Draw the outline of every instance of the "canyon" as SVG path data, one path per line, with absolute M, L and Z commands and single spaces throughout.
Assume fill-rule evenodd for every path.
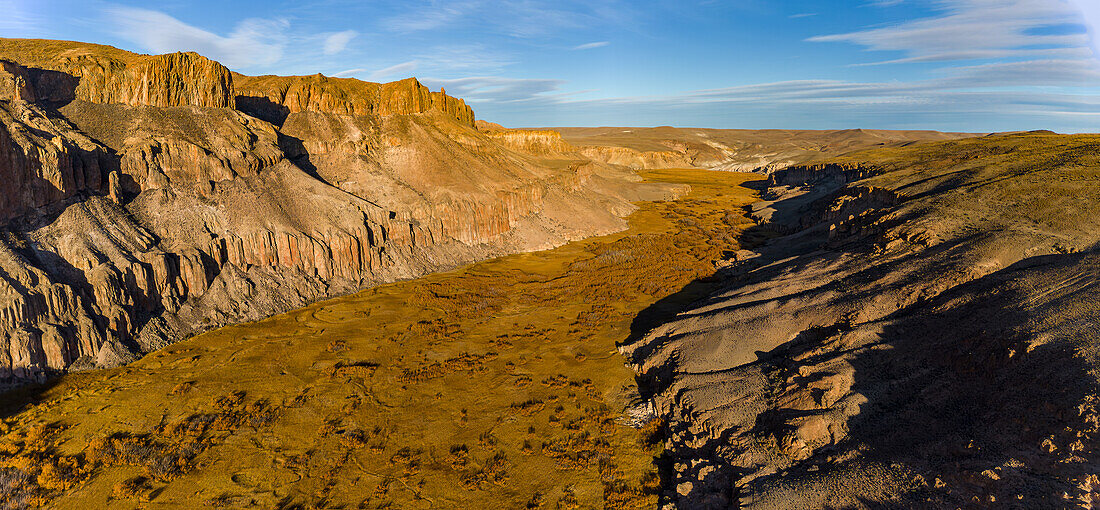
M 627 145 L 605 146 L 613 137 L 588 130 L 516 130 L 477 120 L 463 100 L 429 90 L 413 78 L 382 84 L 321 76 L 244 76 L 196 53 L 140 55 L 105 46 L 60 41 L 0 39 L 1 151 L 12 167 L 0 202 L 0 219 L 8 223 L 2 266 L 7 275 L 0 312 L 0 376 L 6 388 L 67 371 L 120 365 L 182 338 L 223 325 L 255 320 L 321 299 L 502 254 L 548 248 L 574 239 L 621 230 L 636 201 L 673 197 L 684 189 L 638 182 L 634 169 L 697 166 L 743 169 L 749 160 L 771 169 L 814 154 L 842 153 L 878 143 L 902 144 L 918 140 L 964 136 L 921 132 L 711 132 L 655 129 Z M 637 151 L 655 143 L 673 152 Z
M 1092 441 L 1100 432 L 1097 282 L 1100 278 L 1100 136 L 1028 132 L 987 134 L 867 130 L 737 130 L 655 127 L 509 128 L 478 118 L 466 102 L 410 78 L 384 84 L 324 76 L 247 76 L 194 52 L 144 56 L 107 46 L 65 41 L 0 39 L 0 388 L 0 509 L 176 507 L 369 508 L 497 507 L 510 508 L 1091 508 L 1100 498 L 1100 470 Z
M 511 252 L 548 248 L 575 239 L 622 229 L 637 200 L 675 196 L 673 186 L 641 184 L 632 172 L 596 163 L 567 152 L 549 157 L 516 151 L 475 129 L 473 112 L 462 100 L 429 90 L 414 79 L 379 84 L 318 76 L 248 78 L 194 53 L 147 56 L 87 43 L 0 39 L 3 73 L 0 77 L 0 151 L 6 164 L 0 216 L 8 225 L 3 245 L 4 299 L 0 309 L 0 376 L 9 387 L 69 370 L 119 365 L 174 341 L 222 325 L 254 320 L 323 298 Z

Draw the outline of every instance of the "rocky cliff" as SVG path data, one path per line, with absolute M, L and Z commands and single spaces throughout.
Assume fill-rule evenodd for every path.
M 257 319 L 328 296 L 505 253 L 542 248 L 589 235 L 621 229 L 634 200 L 666 197 L 672 188 L 639 184 L 632 173 L 591 162 L 563 147 L 552 155 L 522 150 L 475 130 L 473 112 L 460 100 L 429 90 L 414 79 L 384 84 L 320 77 L 246 77 L 193 53 L 147 56 L 81 43 L 0 39 L 0 169 L 6 190 L 0 195 L 0 219 L 5 225 L 0 243 L 0 376 L 7 385 L 41 379 L 59 371 L 114 365 L 188 335 L 224 324 Z
M 52 41 L 44 45 L 34 41 L 7 39 L 0 42 L 0 54 L 22 67 L 23 80 L 34 91 L 35 99 L 42 102 L 67 102 L 75 99 L 104 104 L 115 103 L 166 107 L 171 106 L 234 107 L 232 76 L 229 70 L 220 64 L 194 53 L 178 53 L 152 56 L 130 54 L 116 50 L 105 52 L 100 46 Z
M 551 130 L 523 130 L 495 129 L 483 127 L 478 128 L 491 138 L 517 150 L 532 154 L 538 154 L 543 155 L 569 153 L 576 152 L 575 148 L 563 140 L 559 132 Z
M 414 78 L 384 84 L 370 83 L 348 78 L 332 78 L 321 75 L 288 77 L 270 76 L 253 77 L 236 74 L 236 94 L 242 110 L 275 123 L 289 113 L 312 112 L 358 116 L 383 115 L 405 115 L 436 111 L 465 125 L 474 126 L 474 113 L 463 101 L 446 95 L 445 91 L 431 92 Z

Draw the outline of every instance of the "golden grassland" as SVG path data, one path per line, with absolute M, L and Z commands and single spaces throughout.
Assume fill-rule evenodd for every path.
M 754 192 L 741 185 L 757 176 L 692 170 L 646 171 L 646 179 L 690 184 L 693 192 L 678 201 L 646 203 L 631 217 L 628 231 L 569 244 L 554 250 L 505 257 L 414 280 L 377 287 L 258 322 L 220 329 L 165 348 L 123 368 L 67 375 L 46 387 L 28 388 L 4 396 L 0 437 L 0 507 L 49 506 L 59 508 L 147 507 L 376 508 L 652 508 L 660 482 L 655 461 L 663 446 L 653 425 L 638 431 L 626 425 L 623 410 L 636 396 L 634 376 L 616 350 L 641 312 L 662 299 L 668 307 L 700 296 L 681 289 L 710 275 L 725 251 L 738 249 L 738 239 L 752 223 L 741 214 Z

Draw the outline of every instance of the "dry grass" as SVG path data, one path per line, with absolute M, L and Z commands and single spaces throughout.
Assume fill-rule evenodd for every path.
M 148 497 L 150 504 L 186 506 L 196 503 L 293 508 L 341 507 L 365 508 L 491 507 L 510 508 L 651 508 L 656 502 L 655 456 L 661 454 L 659 432 L 627 428 L 619 419 L 632 394 L 634 376 L 616 350 L 640 312 L 714 271 L 713 261 L 737 247 L 738 234 L 751 225 L 740 213 L 753 194 L 741 185 L 749 176 L 698 171 L 648 172 L 649 179 L 693 184 L 694 192 L 683 200 L 645 204 L 630 218 L 631 230 L 538 253 L 510 256 L 411 281 L 379 287 L 252 324 L 224 328 L 169 347 L 122 369 L 69 375 L 45 393 L 12 404 L 11 430 L 0 443 L 0 487 L 17 506 L 53 505 L 59 508 L 128 507 Z M 693 293 L 679 293 L 667 306 L 694 298 Z M 37 424 L 63 424 L 40 433 Z

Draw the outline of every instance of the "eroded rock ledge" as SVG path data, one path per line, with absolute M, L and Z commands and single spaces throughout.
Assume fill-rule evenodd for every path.
M 384 85 L 323 77 L 246 77 L 192 52 L 148 57 L 81 43 L 0 39 L 0 187 L 0 219 L 5 225 L 0 244 L 0 378 L 6 386 L 45 378 L 61 371 L 115 365 L 179 339 L 221 325 L 257 319 L 325 297 L 502 254 L 546 247 L 623 228 L 633 201 L 669 197 L 673 188 L 640 184 L 631 172 L 592 162 L 570 151 L 520 151 L 475 129 L 473 112 L 462 101 L 427 89 L 414 79 Z

